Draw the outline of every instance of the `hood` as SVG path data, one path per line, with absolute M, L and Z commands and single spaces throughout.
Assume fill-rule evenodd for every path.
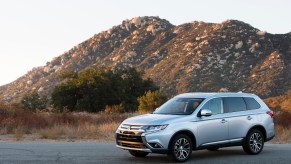
M 163 124 L 163 122 L 183 117 L 183 115 L 173 115 L 155 114 L 144 114 L 146 115 L 142 115 L 129 118 L 125 120 L 124 120 L 122 124 L 137 125 L 159 125 Z

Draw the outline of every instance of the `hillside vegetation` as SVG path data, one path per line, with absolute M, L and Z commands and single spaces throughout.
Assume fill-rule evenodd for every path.
M 127 118 L 140 114 L 138 113 L 101 113 L 73 112 L 52 113 L 50 112 L 33 112 L 26 110 L 24 110 L 16 106 L 9 106 L 0 104 L 0 140 L 40 140 L 38 139 L 47 140 L 64 140 L 69 141 L 89 139 L 91 140 L 106 141 L 114 141 L 114 132 L 122 121 Z M 291 143 L 291 114 L 287 112 L 283 114 L 276 112 L 274 117 L 276 134 L 275 138 L 271 141 L 274 143 Z
M 284 111 L 291 112 L 291 90 L 289 90 L 287 95 L 285 95 L 274 97 L 268 98 L 264 100 L 267 105 L 272 109 L 276 111 Z
M 0 104 L 0 140 L 26 140 L 49 139 L 57 140 L 61 139 L 66 140 L 74 140 L 87 139 L 102 140 L 104 141 L 109 140 L 113 140 L 114 133 L 120 123 L 125 119 L 133 115 L 134 114 L 126 113 L 122 114 L 118 113 L 108 114 L 101 113 L 97 114 L 82 112 L 78 113 L 66 112 L 61 113 L 41 112 L 33 112 L 26 110 L 24 110 L 16 106 L 9 106 Z
M 78 72 L 67 72 L 62 75 L 63 82 L 55 87 L 52 94 L 51 102 L 56 109 L 61 110 L 65 108 L 71 111 L 80 111 L 95 112 L 104 111 L 105 107 L 108 109 L 112 106 L 120 106 L 120 112 L 125 112 L 136 111 L 138 106 L 138 98 L 148 91 L 154 91 L 159 89 L 159 87 L 155 85 L 151 79 L 142 79 L 142 73 L 133 68 L 124 69 L 120 70 L 112 70 L 100 67 L 96 68 L 91 67 Z

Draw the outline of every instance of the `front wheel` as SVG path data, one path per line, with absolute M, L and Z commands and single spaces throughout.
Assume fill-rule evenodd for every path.
M 178 162 L 183 162 L 189 159 L 192 153 L 192 142 L 190 138 L 186 135 L 182 134 L 180 134 L 176 136 L 175 137 L 172 141 L 170 145 L 170 154 L 173 159 Z
M 132 150 L 128 150 L 131 155 L 137 157 L 144 157 L 148 155 L 150 153 L 145 152 Z
M 243 145 L 243 150 L 248 154 L 254 155 L 258 154 L 263 150 L 264 144 L 264 137 L 261 131 L 257 130 L 251 130 L 247 136 L 246 138 L 246 142 Z

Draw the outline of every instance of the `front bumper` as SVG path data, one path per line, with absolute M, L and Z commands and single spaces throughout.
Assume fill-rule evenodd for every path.
M 116 135 L 116 147 L 126 150 L 130 150 L 141 151 L 151 153 L 157 153 L 164 154 L 168 153 L 168 149 L 161 145 L 164 145 L 158 140 L 159 136 L 157 133 L 146 134 L 141 132 L 125 131 L 123 131 L 117 130 Z M 146 140 L 148 139 L 149 141 Z
M 121 146 L 117 144 L 116 147 L 119 148 L 126 150 L 130 150 L 141 151 L 151 153 L 153 152 L 149 149 L 145 148 L 134 148 Z

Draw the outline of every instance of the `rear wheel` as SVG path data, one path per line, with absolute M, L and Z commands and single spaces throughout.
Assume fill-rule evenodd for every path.
M 175 136 L 170 145 L 170 154 L 173 159 L 178 162 L 183 162 L 189 159 L 192 153 L 192 142 L 190 138 L 186 135 L 182 134 L 178 134 L 180 135 Z
M 145 152 L 132 150 L 128 150 L 131 155 L 137 157 L 145 157 L 150 153 Z
M 248 154 L 254 155 L 258 154 L 263 150 L 264 144 L 264 137 L 261 131 L 254 129 L 256 130 L 251 130 L 249 133 L 246 138 L 246 142 L 243 145 L 243 150 Z

